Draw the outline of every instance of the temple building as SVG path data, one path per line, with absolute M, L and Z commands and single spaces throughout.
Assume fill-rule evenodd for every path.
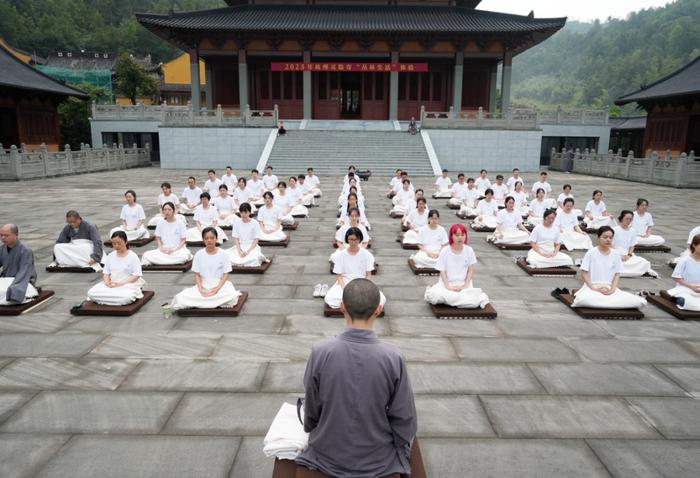
M 647 112 L 646 127 L 644 135 L 643 149 L 640 153 L 650 150 L 661 152 L 670 151 L 673 156 L 693 151 L 697 154 L 700 150 L 700 55 L 692 61 L 680 69 L 661 79 L 636 91 L 620 97 L 615 103 L 621 105 L 635 102 Z
M 430 111 L 465 110 L 508 111 L 510 99 L 511 66 L 513 57 L 544 40 L 564 26 L 566 18 L 536 19 L 533 14 L 524 16 L 476 10 L 479 0 L 351 0 L 227 0 L 228 8 L 166 15 L 138 14 L 137 20 L 152 32 L 189 53 L 191 96 L 195 108 L 243 108 L 248 104 L 252 110 L 268 110 L 277 105 L 282 119 L 323 119 L 406 120 L 420 117 L 421 106 Z M 500 104 L 497 104 L 497 72 L 502 65 Z M 204 106 L 200 89 L 204 83 L 209 90 Z M 205 81 L 200 77 L 200 58 L 205 61 Z

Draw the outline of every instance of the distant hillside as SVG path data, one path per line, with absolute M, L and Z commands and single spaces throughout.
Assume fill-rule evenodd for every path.
M 13 46 L 42 55 L 58 50 L 75 50 L 80 49 L 117 52 L 127 50 L 139 55 L 151 54 L 155 61 L 169 60 L 178 54 L 177 50 L 139 25 L 135 18 L 135 13 L 167 13 L 171 0 L 0 0 L 0 33 Z M 223 0 L 175 0 L 175 12 L 222 7 L 227 5 Z
M 517 104 L 547 106 L 560 104 L 572 107 L 604 107 L 612 105 L 616 98 L 664 76 L 681 67 L 700 54 L 700 0 L 679 0 L 662 8 L 642 10 L 632 14 L 626 20 L 610 19 L 603 23 L 584 24 L 572 22 L 551 38 L 534 48 L 516 57 L 513 67 L 513 99 Z M 634 107 L 629 105 L 624 112 L 630 112 Z M 619 108 L 613 108 L 613 112 L 620 112 Z

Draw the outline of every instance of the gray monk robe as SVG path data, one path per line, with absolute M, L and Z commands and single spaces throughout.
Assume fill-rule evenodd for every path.
M 77 239 L 83 239 L 90 240 L 93 244 L 93 251 L 89 257 L 99 264 L 102 259 L 103 252 L 102 243 L 97 227 L 93 224 L 83 219 L 78 229 L 74 229 L 68 224 L 65 225 L 60 234 L 56 242 L 58 244 L 69 243 Z
M 21 303 L 25 300 L 28 284 L 36 285 L 37 274 L 35 268 L 33 252 L 19 241 L 17 241 L 14 247 L 10 249 L 5 245 L 0 246 L 0 277 L 13 277 L 14 279 L 6 294 L 6 299 L 8 302 Z
M 416 410 L 404 359 L 397 347 L 380 342 L 373 331 L 348 328 L 339 337 L 318 343 L 313 346 L 304 377 L 305 391 L 305 405 L 304 428 L 309 434 L 309 447 L 295 460 L 299 464 L 337 478 L 378 478 L 395 473 L 410 474 L 409 458 L 411 445 L 417 430 Z

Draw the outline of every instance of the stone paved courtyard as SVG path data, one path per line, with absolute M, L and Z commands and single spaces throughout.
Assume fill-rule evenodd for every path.
M 273 463 L 262 454 L 262 438 L 282 402 L 302 395 L 302 375 L 311 344 L 343 330 L 343 320 L 322 318 L 322 300 L 311 297 L 313 284 L 334 282 L 327 268 L 341 178 L 321 178 L 325 197 L 291 236 L 290 248 L 265 248 L 275 261 L 265 275 L 233 275 L 232 282 L 251 296 L 239 318 L 163 318 L 160 306 L 193 281 L 192 273 L 147 274 L 148 289 L 156 290 L 156 298 L 131 318 L 72 317 L 68 311 L 99 278 L 97 274 L 45 274 L 66 209 L 75 208 L 98 225 L 103 236 L 116 224 L 126 188 L 134 188 L 151 216 L 161 180 L 170 180 L 178 196 L 191 172 L 148 168 L 17 183 L 0 183 L 0 222 L 18 222 L 21 239 L 36 251 L 40 285 L 56 291 L 55 299 L 23 316 L 0 318 L 0 477 L 270 477 Z M 644 321 L 584 321 L 549 295 L 554 287 L 577 287 L 577 279 L 530 278 L 513 263 L 513 257 L 525 253 L 500 251 L 485 243 L 485 234 L 472 233 L 470 239 L 480 261 L 475 281 L 489 296 L 499 315 L 495 321 L 436 321 L 422 299 L 424 288 L 437 279 L 412 275 L 405 261 L 410 254 L 395 243 L 400 221 L 388 218 L 387 178 L 373 178 L 364 185 L 375 255 L 381 268 L 375 280 L 387 296 L 386 317 L 376 322 L 383 339 L 399 346 L 407 358 L 419 415 L 419 434 L 428 472 L 433 477 L 695 477 L 700 467 L 700 324 L 681 322 L 649 304 Z M 682 251 L 690 228 L 700 223 L 700 192 L 552 172 L 551 182 L 558 194 L 563 182 L 571 182 L 581 207 L 594 188 L 603 189 L 610 211 L 631 208 L 639 195 L 650 200 L 658 231 L 673 249 L 673 254 L 645 254 L 662 278 L 622 279 L 624 289 L 656 290 L 673 286 L 667 261 Z M 441 210 L 443 226 L 458 220 L 441 199 L 428 202 Z M 432 178 L 413 178 L 417 185 L 433 192 Z M 205 166 L 195 174 L 204 180 Z M 524 175 L 530 186 L 536 175 Z

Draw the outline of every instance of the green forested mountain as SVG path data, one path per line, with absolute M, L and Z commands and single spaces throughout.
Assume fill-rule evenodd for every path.
M 700 54 L 700 0 L 678 0 L 662 8 L 642 10 L 623 20 L 616 19 L 588 24 L 572 22 L 547 41 L 516 57 L 513 67 L 513 99 L 518 104 L 544 107 L 561 104 L 572 107 L 604 107 L 612 105 L 615 99 L 625 93 L 638 89 L 641 85 L 650 83 L 678 69 Z M 629 106 L 624 112 L 628 112 L 635 106 Z
M 116 52 L 127 50 L 139 55 L 151 54 L 155 61 L 169 60 L 177 54 L 176 50 L 138 24 L 134 13 L 168 13 L 171 0 L 0 0 L 0 34 L 16 47 L 43 55 L 56 50 L 79 49 Z M 222 7 L 227 5 L 223 0 L 174 0 L 175 12 Z

